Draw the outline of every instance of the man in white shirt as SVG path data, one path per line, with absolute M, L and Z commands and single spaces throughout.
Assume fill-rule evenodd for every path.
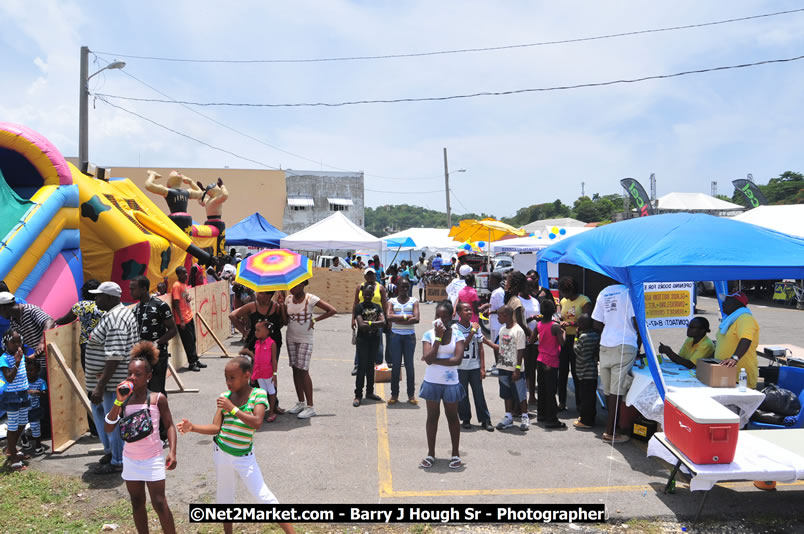
M 502 274 L 498 272 L 493 272 L 489 274 L 488 284 L 488 288 L 491 292 L 490 299 L 488 303 L 481 306 L 480 312 L 488 315 L 489 319 L 490 340 L 494 343 L 498 343 L 499 333 L 501 326 L 498 315 L 498 310 L 504 305 L 505 291 L 502 286 Z M 496 363 L 498 355 L 495 350 L 495 361 L 492 366 L 491 373 L 493 375 L 497 372 Z
M 637 326 L 628 288 L 620 283 L 604 288 L 598 296 L 592 315 L 595 329 L 601 333 L 600 346 L 600 369 L 599 374 L 606 394 L 608 417 L 606 431 L 602 437 L 603 441 L 618 443 L 628 441 L 628 435 L 619 431 L 616 418 L 620 397 L 626 395 L 633 378 L 631 372 L 637 354 L 638 340 Z

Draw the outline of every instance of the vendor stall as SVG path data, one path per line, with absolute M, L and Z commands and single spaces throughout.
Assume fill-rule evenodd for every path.
M 716 388 L 704 386 L 695 375 L 696 371 L 670 362 L 664 362 L 660 367 L 668 391 L 685 389 L 692 393 L 711 398 L 736 412 L 740 417 L 740 426 L 746 426 L 751 416 L 762 403 L 765 398 L 761 392 L 750 389 L 741 392 L 738 388 Z M 633 406 L 645 417 L 664 426 L 664 401 L 660 395 L 648 368 L 636 368 L 632 370 L 634 378 L 625 400 L 626 406 Z
M 660 397 L 664 398 L 666 388 L 663 376 L 654 355 L 645 316 L 644 282 L 715 281 L 757 279 L 804 278 L 804 239 L 789 236 L 739 221 L 700 214 L 679 213 L 638 218 L 607 225 L 598 229 L 568 238 L 539 252 L 539 275 L 547 279 L 547 262 L 574 264 L 599 272 L 629 287 L 631 300 L 641 336 L 644 341 L 650 371 Z

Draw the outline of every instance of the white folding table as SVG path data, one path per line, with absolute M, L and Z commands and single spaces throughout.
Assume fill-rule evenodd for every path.
M 718 482 L 742 480 L 776 481 L 786 483 L 793 482 L 804 477 L 804 458 L 801 454 L 804 441 L 804 429 L 773 429 L 771 430 L 743 430 L 739 432 L 737 446 L 733 463 L 703 465 L 694 463 L 669 441 L 664 433 L 657 433 L 649 440 L 647 455 L 659 457 L 674 466 L 664 490 L 666 494 L 674 482 L 678 471 L 682 469 L 691 476 L 690 491 L 705 491 L 694 521 L 700 516 L 709 492 Z

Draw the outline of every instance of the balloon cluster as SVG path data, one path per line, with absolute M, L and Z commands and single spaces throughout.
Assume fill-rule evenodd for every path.
M 566 234 L 566 229 L 564 228 L 559 229 L 558 227 L 554 226 L 550 229 L 550 232 L 548 236 L 551 240 L 555 239 L 560 235 L 562 236 Z
M 459 246 L 459 249 L 469 252 L 475 251 L 476 252 L 481 252 L 484 247 L 486 246 L 486 242 L 482 241 L 474 242 L 475 243 L 468 241 Z

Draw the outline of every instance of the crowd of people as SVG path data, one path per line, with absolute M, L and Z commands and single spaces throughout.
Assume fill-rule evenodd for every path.
M 92 408 L 91 426 L 105 448 L 95 472 L 102 475 L 120 473 L 130 493 L 135 524 L 139 532 L 147 532 L 146 486 L 164 532 L 176 531 L 165 496 L 165 471 L 176 468 L 177 431 L 214 435 L 218 503 L 233 503 L 237 477 L 261 503 L 276 503 L 276 498 L 266 486 L 252 452 L 255 431 L 285 412 L 304 420 L 316 416 L 310 371 L 316 324 L 336 314 L 335 307 L 306 291 L 307 281 L 281 292 L 232 293 L 231 324 L 243 337 L 241 354 L 227 363 L 224 373 L 227 390 L 216 401 L 218 409 L 211 424 L 195 424 L 184 418 L 174 426 L 165 389 L 169 340 L 179 335 L 192 372 L 207 367 L 198 359 L 189 287 L 220 279 L 234 280 L 239 255 L 233 254 L 206 270 L 177 268 L 169 304 L 156 296 L 169 292 L 165 286 L 152 293 L 148 277 L 138 275 L 128 286 L 136 305 L 127 308 L 121 301 L 122 291 L 118 283 L 87 280 L 82 289 L 82 299 L 56 321 L 39 308 L 19 300 L 0 281 L 0 319 L 7 322 L 0 367 L 8 386 L 0 399 L 0 408 L 8 413 L 7 465 L 23 470 L 30 454 L 42 454 L 42 427 L 47 424 L 45 330 L 74 321 L 80 321 L 80 346 L 85 386 Z M 578 418 L 572 424 L 581 431 L 597 427 L 598 379 L 603 385 L 607 415 L 602 440 L 613 444 L 628 441 L 628 432 L 618 427 L 619 401 L 627 394 L 640 341 L 628 288 L 618 284 L 607 286 L 594 301 L 580 293 L 572 276 L 558 279 L 559 304 L 534 271 L 489 274 L 489 302 L 480 303 L 471 266 L 458 262 L 447 292 L 452 297 L 437 303 L 433 323 L 421 338 L 421 358 L 427 365 L 417 393 L 415 379 L 416 325 L 424 319 L 412 287 L 441 257 L 384 270 L 377 256 L 363 269 L 364 281 L 355 290 L 352 323 L 355 354 L 353 407 L 358 408 L 367 399 L 393 405 L 400 402 L 400 377 L 405 368 L 407 402 L 414 405 L 425 399 L 427 453 L 418 466 L 429 470 L 436 462 L 435 445 L 442 405 L 452 445 L 449 469 L 464 467 L 459 450 L 461 429 L 471 429 L 472 413 L 483 430 L 531 429 L 529 405 L 535 404 L 536 423 L 546 430 L 566 430 L 558 415 L 567 409 L 567 384 L 571 376 Z M 743 292 L 726 295 L 716 345 L 707 337 L 709 322 L 698 316 L 688 324 L 688 338 L 677 352 L 662 344 L 658 352 L 689 368 L 700 358 L 714 356 L 724 365 L 745 368 L 750 388 L 756 386 L 758 329 Z M 276 372 L 283 345 L 288 356 L 297 402 L 287 410 L 280 407 Z M 489 374 L 497 378 L 502 418 L 494 426 L 483 385 Z M 385 401 L 374 390 L 375 366 L 384 361 L 391 367 L 391 396 Z M 21 451 L 16 448 L 29 422 L 33 436 Z

